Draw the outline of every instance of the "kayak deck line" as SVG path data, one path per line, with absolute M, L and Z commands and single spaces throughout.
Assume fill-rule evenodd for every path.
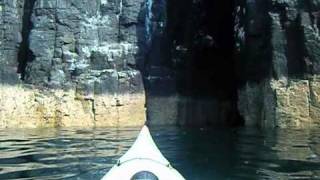
M 142 158 L 136 157 L 138 158 L 135 158 L 121 162 L 118 160 L 117 165 L 118 166 L 120 166 L 125 163 L 128 162 L 136 160 L 147 160 L 155 162 L 170 168 L 172 168 L 172 167 L 169 162 L 169 164 L 164 164 L 160 162 L 153 159 L 147 158 Z
M 159 162 L 163 164 L 170 164 L 170 163 L 162 154 L 154 142 L 147 126 L 144 126 L 140 132 L 136 140 L 132 146 L 130 148 L 118 161 L 123 162 L 131 159 L 140 158 L 152 159 Z
M 141 179 L 139 177 L 149 177 L 150 174 L 155 175 L 151 177 L 144 180 L 155 180 L 153 179 L 162 180 L 185 180 L 181 174 L 177 170 L 172 167 L 170 163 L 162 154 L 154 142 L 147 126 L 144 126 L 140 132 L 136 140 L 130 148 L 117 162 L 110 170 L 101 180 L 134 180 Z

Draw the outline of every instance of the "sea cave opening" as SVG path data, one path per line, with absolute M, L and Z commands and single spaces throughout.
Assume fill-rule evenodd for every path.
M 234 19 L 234 1 L 230 0 L 224 1 L 200 0 L 196 1 L 192 0 L 180 0 L 170 1 L 158 0 L 156 1 L 147 1 L 146 26 L 151 37 L 147 37 L 146 56 L 142 69 L 147 97 L 147 116 L 150 124 L 171 124 L 187 126 L 236 126 L 245 124 L 241 118 L 237 109 L 237 96 L 238 78 L 236 74 Z M 147 39 L 151 39 L 150 43 Z

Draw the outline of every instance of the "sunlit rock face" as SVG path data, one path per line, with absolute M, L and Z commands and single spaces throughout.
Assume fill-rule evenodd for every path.
M 138 69 L 139 61 L 143 56 L 139 49 L 139 44 L 145 44 L 145 16 L 144 12 L 145 6 L 144 0 L 99 0 L 95 1 L 81 0 L 0 0 L 1 22 L 1 55 L 0 59 L 1 67 L 1 80 L 5 96 L 1 96 L 1 102 L 13 102 L 16 96 L 24 96 L 19 105 L 11 104 L 3 104 L 5 108 L 1 110 L 1 120 L 12 121 L 19 121 L 22 126 L 58 126 L 123 126 L 142 125 L 145 120 L 145 96 L 141 73 Z M 44 97 L 39 104 L 34 97 L 36 93 Z M 7 127 L 14 126 L 14 123 L 2 123 L 1 127 Z M 11 92 L 7 85 L 17 86 L 17 90 Z M 21 79 L 25 83 L 29 84 L 32 88 L 27 88 L 20 84 Z M 25 119 L 33 119 L 44 123 L 32 123 Z M 31 103 L 36 105 L 30 107 Z M 40 110 L 45 112 L 39 114 Z M 41 106 L 39 110 L 36 106 Z M 7 109 L 17 109 L 12 111 Z
M 319 124 L 319 105 L 318 92 L 320 88 L 318 76 L 320 72 L 318 67 L 320 59 L 319 12 L 319 1 L 302 1 L 288 0 L 260 1 L 251 0 L 249 1 L 237 1 L 235 23 L 237 66 L 237 72 L 239 79 L 238 96 L 239 94 L 238 108 L 247 123 L 267 127 L 308 127 Z
M 28 87 L 20 85 L 4 85 L 0 87 L 1 94 L 0 99 L 1 111 L 0 109 L 1 116 L 0 127 L 17 127 L 21 128 L 48 127 L 102 127 L 106 126 L 110 127 L 127 126 L 141 126 L 145 120 L 144 100 L 142 94 L 123 94 L 116 97 L 104 95 L 95 95 L 96 100 L 92 101 L 85 99 L 73 89 L 66 90 L 56 89 L 41 89 L 30 86 Z

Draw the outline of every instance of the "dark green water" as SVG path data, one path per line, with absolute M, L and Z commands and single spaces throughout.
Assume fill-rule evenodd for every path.
M 246 128 L 232 129 L 188 129 L 161 128 L 150 130 L 159 148 L 177 170 L 188 180 L 240 179 L 320 179 L 320 128 L 308 130 L 272 130 L 264 131 Z M 116 161 L 132 144 L 140 129 L 129 129 L 89 129 L 85 130 L 73 129 L 45 129 L 29 130 L 13 129 L 0 131 L 0 179 L 100 179 L 112 166 Z

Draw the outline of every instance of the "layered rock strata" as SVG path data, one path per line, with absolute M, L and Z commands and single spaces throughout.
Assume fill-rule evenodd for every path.
M 145 28 L 145 18 L 142 12 L 145 7 L 143 0 L 101 0 L 94 1 L 76 0 L 0 0 L 1 23 L 1 54 L 0 59 L 1 67 L 1 107 L 0 111 L 1 119 L 0 127 L 77 126 L 135 126 L 142 125 L 145 120 L 145 97 L 141 73 L 137 69 L 138 60 L 140 55 L 138 46 L 145 41 L 143 36 Z
M 237 51 L 239 55 L 239 60 L 238 73 L 241 80 L 241 84 L 238 91 L 239 96 L 238 107 L 242 116 L 248 124 L 269 127 L 293 127 L 298 128 L 311 127 L 320 123 L 319 104 L 319 67 L 320 58 L 319 54 L 320 50 L 319 21 L 319 2 L 315 0 L 307 1 L 285 0 L 274 0 L 272 1 L 240 1 L 236 9 L 237 14 L 236 19 Z

